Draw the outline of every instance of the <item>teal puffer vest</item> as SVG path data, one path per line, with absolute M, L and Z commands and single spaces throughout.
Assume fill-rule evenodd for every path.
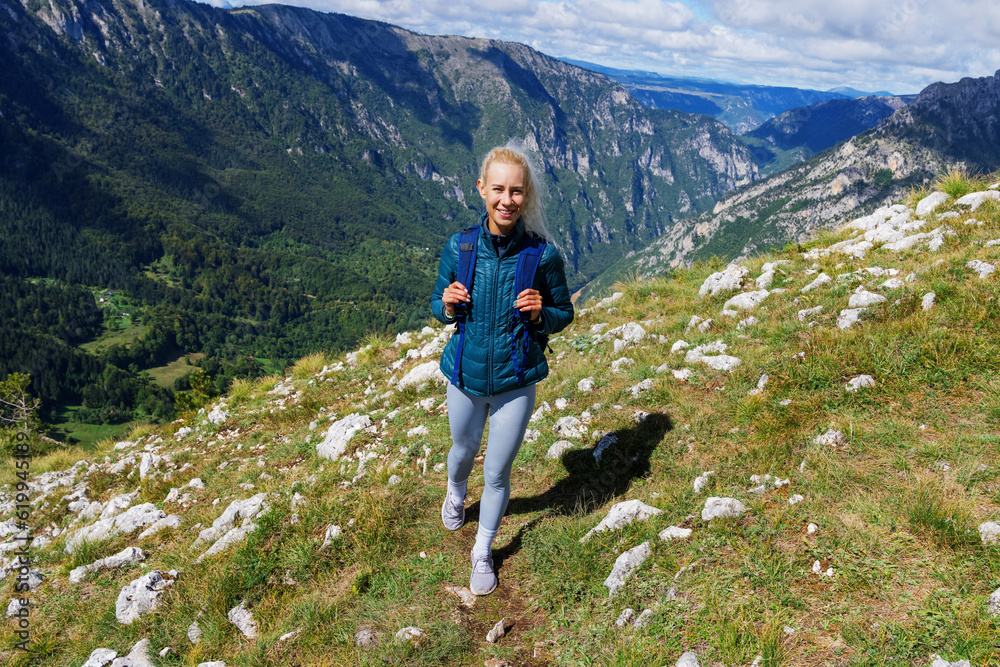
M 524 231 L 523 221 L 517 221 L 512 241 L 498 253 L 485 227 L 485 213 L 480 220 L 477 256 L 466 326 L 464 350 L 460 368 L 459 388 L 476 395 L 490 396 L 536 383 L 548 375 L 548 368 L 544 352 L 534 341 L 530 339 L 523 382 L 518 383 L 512 355 L 510 324 L 516 298 L 514 287 L 517 257 Z M 540 331 L 545 334 L 554 334 L 572 323 L 573 309 L 564 271 L 564 262 L 554 244 L 548 243 L 545 248 L 532 286 L 542 294 L 543 304 Z M 432 298 L 432 312 L 438 320 L 449 324 L 441 299 L 444 289 L 457 279 L 460 233 L 456 233 L 448 241 L 441 255 L 439 273 Z M 447 344 L 442 355 L 440 367 L 445 376 L 451 378 L 457 349 L 457 336 L 453 336 Z M 514 329 L 518 341 L 522 340 L 523 324 L 517 324 Z

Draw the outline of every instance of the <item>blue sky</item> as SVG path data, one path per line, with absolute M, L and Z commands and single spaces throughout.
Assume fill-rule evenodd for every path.
M 916 92 L 932 82 L 993 75 L 1000 67 L 1000 7 L 995 0 L 901 0 L 882 2 L 863 0 L 509 0 L 502 2 L 439 0 L 295 0 L 283 3 L 381 20 L 418 32 L 494 38 L 525 43 L 549 55 L 599 63 L 606 66 L 765 85 L 784 85 L 821 89 L 848 86 L 867 91 Z M 235 6 L 259 3 L 230 0 Z M 211 0 L 213 5 L 227 0 Z

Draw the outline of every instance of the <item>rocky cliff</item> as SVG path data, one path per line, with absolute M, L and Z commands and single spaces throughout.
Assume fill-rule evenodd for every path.
M 732 192 L 717 203 L 712 212 L 680 221 L 643 251 L 621 262 L 587 290 L 607 288 L 612 280 L 632 272 L 651 276 L 714 254 L 734 258 L 805 239 L 817 229 L 831 227 L 870 210 L 912 188 L 922 186 L 947 166 L 960 164 L 973 171 L 994 169 L 1000 162 L 1000 140 L 995 112 L 1000 94 L 1000 74 L 951 84 L 932 84 L 909 105 L 901 108 L 873 128 L 801 164 Z

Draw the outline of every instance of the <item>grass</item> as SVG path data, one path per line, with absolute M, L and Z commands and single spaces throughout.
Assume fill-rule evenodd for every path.
M 74 419 L 74 412 L 83 408 L 71 406 L 62 409 L 51 425 L 60 441 L 76 445 L 86 450 L 92 450 L 97 442 L 112 438 L 124 439 L 134 425 L 130 423 L 116 424 L 92 424 L 79 422 Z
M 511 503 L 494 547 L 501 587 L 467 608 L 444 585 L 466 585 L 483 481 L 480 464 L 473 470 L 466 526 L 452 534 L 438 526 L 450 434 L 440 386 L 393 392 L 391 379 L 428 360 L 405 357 L 431 340 L 416 333 L 408 345 L 372 336 L 352 356 L 310 355 L 283 374 L 235 383 L 225 399 L 229 417 L 218 425 L 195 413 L 167 426 L 134 425 L 124 438 L 139 444 L 116 453 L 113 438 L 96 443 L 94 452 L 62 451 L 31 462 L 32 473 L 65 470 L 82 457 L 95 465 L 32 506 L 31 525 L 76 529 L 63 497 L 83 481 L 88 499 L 104 501 L 128 491 L 182 519 L 182 526 L 138 541 L 136 532 L 65 554 L 63 534 L 36 553 L 46 580 L 38 594 L 31 655 L 5 655 L 10 664 L 80 664 L 100 645 L 125 653 L 141 637 L 179 652 L 157 664 L 196 664 L 217 659 L 236 664 L 477 665 L 495 657 L 526 665 L 670 665 L 689 650 L 704 664 L 859 665 L 928 664 L 930 654 L 997 665 L 996 622 L 985 609 L 1000 580 L 1000 548 L 981 544 L 976 526 L 999 516 L 1000 342 L 989 323 L 996 319 L 996 274 L 982 281 L 964 266 L 971 259 L 1000 262 L 1000 250 L 982 244 L 1000 236 L 1000 210 L 985 204 L 974 213 L 983 226 L 963 225 L 966 212 L 948 223 L 957 232 L 937 252 L 872 250 L 864 261 L 833 255 L 808 262 L 798 253 L 849 238 L 849 231 L 824 231 L 818 240 L 745 262 L 755 279 L 765 261 L 788 259 L 774 282 L 789 291 L 771 295 L 752 312 L 761 324 L 740 330 L 720 312 L 729 294 L 698 298 L 698 287 L 725 263 L 717 259 L 676 271 L 672 278 L 618 283 L 617 312 L 589 309 L 551 341 L 550 376 L 538 386 L 538 400 L 553 407 L 528 426 L 539 433 L 515 459 Z M 234 501 L 267 491 L 271 508 L 245 542 L 195 565 L 194 538 Z M 144 571 L 175 568 L 183 573 L 154 614 L 122 627 L 112 613 L 119 590 Z M 656 506 L 663 514 L 579 543 L 615 502 L 634 499 Z M 352 413 L 371 415 L 372 427 L 356 432 L 339 461 L 318 458 L 316 447 L 332 423 Z M 731 373 L 718 372 L 669 351 L 679 338 L 694 346 L 722 340 L 742 363 Z M 144 564 L 93 574 L 79 586 L 65 582 L 70 568 L 115 553 L 129 544 L 149 554 Z M 837 315 L 859 284 L 890 297 L 850 330 L 836 328 Z M 611 600 L 603 582 L 621 553 L 648 540 L 653 552 Z M 878 287 L 888 276 L 851 276 L 804 295 L 798 291 L 821 271 L 833 277 L 875 265 L 917 278 L 892 292 Z M 588 430 L 558 462 L 545 458 L 559 417 L 589 413 Z M 648 337 L 618 352 L 590 330 L 597 323 L 609 328 L 640 321 Z M 735 497 L 748 507 L 743 517 L 705 524 L 699 516 L 707 496 Z M 244 599 L 261 627 L 258 640 L 245 640 L 225 616 Z M 165 459 L 142 481 L 134 463 L 111 473 L 120 458 L 154 446 Z M 393 642 L 396 631 L 414 624 L 428 633 L 421 648 Z M 625 607 L 653 613 L 646 628 L 614 625 Z M 750 476 L 765 474 L 791 483 L 754 495 Z M 609 431 L 619 437 L 598 466 L 590 449 Z M 514 624 L 497 645 L 485 643 L 486 632 L 503 617 Z M 366 626 L 382 637 L 372 648 L 356 647 L 353 635 Z M 670 525 L 693 529 L 686 540 L 661 541 L 657 534 Z M 874 377 L 876 386 L 848 393 L 846 383 L 863 372 Z M 183 488 L 184 506 L 164 497 L 197 476 L 206 488 Z M 836 447 L 813 442 L 830 428 L 846 434 Z M 715 321 L 711 331 L 685 330 L 692 315 Z M 183 634 L 197 618 L 204 639 L 192 646 Z M 798 310 L 820 305 L 814 325 L 797 319 Z M 615 375 L 608 366 L 623 355 L 636 363 Z M 715 470 L 701 494 L 693 492 L 693 479 Z M 920 298 L 930 290 L 938 295 L 933 310 L 923 311 Z M 693 370 L 684 383 L 657 367 Z M 2 627 L 0 651 L 10 651 L 15 635 Z M 343 531 L 329 546 L 321 546 L 331 523 Z M 647 378 L 654 386 L 634 397 L 630 388 Z M 760 394 L 750 395 L 763 373 L 770 377 Z M 577 388 L 586 376 L 595 380 L 592 392 Z M 640 424 L 632 416 L 638 409 L 653 415 Z M 407 436 L 417 426 L 427 426 L 427 435 Z
M 172 388 L 176 380 L 189 374 L 197 368 L 192 363 L 205 356 L 201 353 L 181 354 L 177 359 L 163 365 L 146 369 L 146 371 L 157 385 L 167 388 Z

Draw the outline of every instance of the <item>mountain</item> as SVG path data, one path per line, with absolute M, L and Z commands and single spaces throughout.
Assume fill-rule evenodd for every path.
M 827 100 L 784 112 L 743 136 L 753 151 L 763 174 L 775 173 L 871 128 L 917 96 L 901 97 L 862 97 L 855 99 L 843 99 Z
M 827 92 L 840 94 L 852 98 L 857 98 L 874 96 L 881 97 L 894 97 L 893 93 L 886 91 L 868 92 L 845 86 L 830 88 Z
M 822 91 L 784 87 L 735 84 L 695 78 L 674 77 L 636 70 L 621 70 L 579 61 L 569 61 L 606 75 L 615 80 L 647 107 L 659 109 L 670 109 L 710 115 L 723 122 L 736 133 L 744 134 L 756 128 L 769 119 L 790 109 L 806 106 L 825 100 L 844 99 L 851 96 L 832 91 Z
M 710 261 L 667 277 L 626 282 L 616 295 L 586 309 L 551 341 L 550 376 L 537 385 L 537 409 L 513 468 L 510 501 L 493 549 L 500 585 L 489 597 L 475 598 L 466 590 L 484 480 L 480 463 L 471 472 L 465 525 L 454 533 L 440 525 L 450 438 L 444 380 L 426 371 L 451 333 L 440 325 L 375 340 L 347 354 L 313 354 L 296 362 L 287 374 L 238 383 L 201 413 L 187 410 L 175 423 L 134 428 L 123 441 L 104 440 L 92 453 L 29 439 L 34 456 L 3 467 L 0 491 L 0 577 L 32 586 L 8 603 L 0 663 L 13 667 L 117 665 L 307 665 L 311 666 L 652 665 L 703 665 L 863 665 L 996 664 L 998 619 L 998 396 L 997 269 L 1000 209 L 986 204 L 973 214 L 949 199 L 935 211 L 959 232 L 936 247 L 899 253 L 873 247 L 863 259 L 829 249 L 858 230 L 808 240 L 808 257 L 795 248 L 754 258 L 731 270 L 728 289 L 718 279 L 726 264 Z M 892 200 L 895 225 L 916 218 L 913 206 Z M 22 617 L 31 625 L 28 640 L 14 632 Z M 821 272 L 836 278 L 804 293 Z M 31 541 L 28 566 L 17 552 Z M 497 625 L 504 636 L 487 642 Z
M 588 295 L 606 291 L 614 281 L 625 275 L 650 276 L 712 256 L 743 257 L 809 237 L 816 229 L 832 227 L 875 208 L 887 199 L 900 197 L 911 188 L 924 187 L 936 174 L 953 165 L 974 171 L 991 171 L 1000 166 L 1000 123 L 995 112 L 1000 104 L 1000 72 L 990 77 L 964 79 L 955 83 L 935 83 L 924 89 L 912 103 L 895 111 L 876 127 L 787 170 L 735 191 L 720 201 L 712 211 L 680 222 L 647 248 L 621 261 L 587 287 Z
M 626 253 L 666 231 L 676 217 L 709 209 L 721 194 L 755 179 L 756 167 L 748 151 L 724 125 L 710 118 L 645 108 L 608 78 L 545 56 L 523 45 L 492 40 L 421 35 L 378 22 L 278 5 L 225 10 L 180 0 L 55 0 L 43 3 L 0 0 L 0 54 L 6 73 L 0 80 L 0 262 L 8 336 L 0 344 L 0 376 L 16 370 L 32 373 L 33 390 L 50 405 L 83 405 L 83 420 L 112 421 L 169 414 L 171 388 L 187 391 L 185 358 L 196 352 L 218 391 L 234 375 L 280 371 L 289 360 L 315 349 L 344 349 L 368 334 L 410 328 L 425 320 L 440 249 L 448 235 L 475 221 L 480 203 L 474 188 L 478 161 L 489 148 L 514 138 L 539 155 L 552 232 L 566 257 L 569 283 L 577 288 Z

